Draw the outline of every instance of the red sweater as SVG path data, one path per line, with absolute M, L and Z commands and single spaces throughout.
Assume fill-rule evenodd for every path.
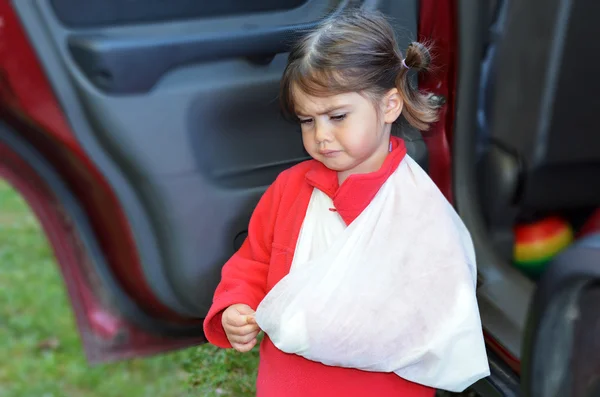
M 248 237 L 240 249 L 223 267 L 222 279 L 215 293 L 213 304 L 204 323 L 205 334 L 210 343 L 223 348 L 231 348 L 221 324 L 222 312 L 231 305 L 243 303 L 255 310 L 266 294 L 289 272 L 296 244 L 313 188 L 317 188 L 330 196 L 336 209 L 346 224 L 350 224 L 364 210 L 387 179 L 396 169 L 406 153 L 404 142 L 397 138 L 392 138 L 393 149 L 378 172 L 368 174 L 352 175 L 339 187 L 336 172 L 328 169 L 322 164 L 313 160 L 301 163 L 281 173 L 273 184 L 267 190 L 259 202 L 250 221 Z M 293 355 L 281 352 L 266 335 L 260 347 L 260 360 L 257 383 L 257 397 L 432 397 L 436 393 L 433 389 L 407 381 L 392 373 L 378 373 L 328 366 Z

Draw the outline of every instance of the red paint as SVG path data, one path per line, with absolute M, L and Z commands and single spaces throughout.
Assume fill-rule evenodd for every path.
M 124 326 L 123 322 L 119 318 L 104 310 L 93 310 L 90 315 L 90 324 L 95 334 L 100 336 L 107 340 L 111 340 L 117 337 L 120 330 L 122 330 Z
M 581 238 L 596 233 L 600 233 L 600 207 L 594 211 L 594 212 L 586 221 L 584 225 L 581 228 L 577 235 L 577 238 Z
M 68 295 L 72 304 L 75 317 L 89 360 L 93 362 L 120 359 L 155 353 L 202 342 L 198 339 L 185 339 L 167 340 L 149 334 L 130 324 L 116 311 L 112 311 L 98 299 L 102 292 L 97 290 L 91 281 L 96 277 L 88 256 L 68 214 L 44 182 L 28 164 L 7 146 L 0 142 L 0 178 L 6 179 L 25 199 L 39 220 L 52 247 L 64 279 Z
M 46 157 L 58 171 L 82 205 L 87 214 L 104 252 L 108 263 L 124 290 L 148 313 L 173 321 L 185 321 L 157 300 L 145 280 L 129 226 L 116 197 L 107 182 L 89 159 L 75 137 L 63 113 L 59 104 L 19 21 L 8 1 L 0 1 L 0 95 L 0 109 L 4 119 L 8 122 L 24 137 Z M 68 262 L 67 272 L 71 272 L 82 265 L 76 262 Z
M 421 0 L 420 4 L 418 38 L 422 41 L 432 44 L 432 72 L 419 77 L 419 87 L 425 91 L 446 97 L 446 104 L 440 109 L 438 122 L 431 126 L 430 130 L 423 135 L 429 151 L 429 174 L 449 201 L 453 201 L 452 188 L 452 177 L 450 144 L 452 137 L 455 109 L 456 61 L 456 30 L 455 1 Z
M 493 350 L 517 375 L 521 375 L 521 365 L 520 361 L 486 331 L 484 329 L 484 336 L 487 346 Z

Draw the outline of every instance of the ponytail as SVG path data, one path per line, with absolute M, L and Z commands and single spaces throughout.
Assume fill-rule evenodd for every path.
M 413 42 L 409 46 L 406 52 L 406 56 L 402 59 L 401 55 L 397 58 L 400 65 L 400 70 L 396 78 L 396 86 L 400 93 L 404 101 L 404 107 L 402 113 L 407 121 L 418 130 L 427 130 L 430 124 L 438 120 L 438 106 L 434 104 L 430 101 L 431 94 L 425 93 L 420 91 L 410 83 L 408 76 L 408 70 L 411 69 L 420 72 L 429 70 L 429 66 L 431 62 L 431 57 L 429 49 L 423 44 L 418 42 Z

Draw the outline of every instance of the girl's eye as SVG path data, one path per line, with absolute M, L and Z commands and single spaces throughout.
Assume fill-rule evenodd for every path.
M 313 119 L 301 119 L 299 120 L 300 124 L 307 124 L 313 121 L 311 120 Z
M 342 115 L 331 116 L 331 119 L 335 121 L 340 121 L 345 119 L 346 118 L 346 114 L 342 114 Z

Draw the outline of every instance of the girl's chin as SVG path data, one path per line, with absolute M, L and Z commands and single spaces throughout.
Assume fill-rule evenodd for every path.
M 342 164 L 340 161 L 336 161 L 336 159 L 324 158 L 322 158 L 317 161 L 319 161 L 323 164 L 329 169 L 338 172 L 343 172 L 349 170 L 350 167 L 346 164 Z

